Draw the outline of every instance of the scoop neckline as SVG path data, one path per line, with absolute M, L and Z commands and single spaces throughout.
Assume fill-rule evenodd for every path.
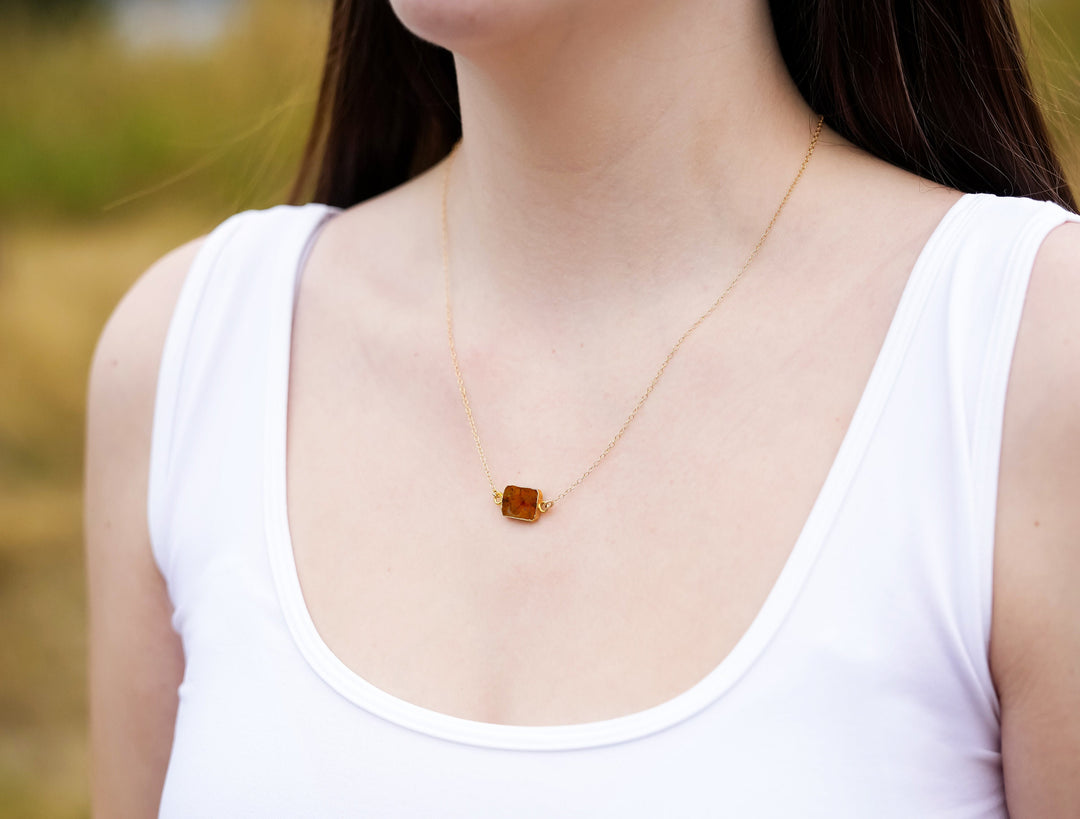
M 404 700 L 370 683 L 336 656 L 317 631 L 300 586 L 289 525 L 286 494 L 287 412 L 295 297 L 306 260 L 320 227 L 341 208 L 313 203 L 298 207 L 308 217 L 297 219 L 274 273 L 275 290 L 269 327 L 264 436 L 265 473 L 263 498 L 266 544 L 276 590 L 289 631 L 306 662 L 326 684 L 356 706 L 393 723 L 438 738 L 471 745 L 512 750 L 565 750 L 597 747 L 641 738 L 679 724 L 717 701 L 741 679 L 777 633 L 804 586 L 857 469 L 886 402 L 938 270 L 939 249 L 958 233 L 964 217 L 983 194 L 964 193 L 950 206 L 928 237 L 913 265 L 845 434 L 790 554 L 751 623 L 732 648 L 709 673 L 685 691 L 644 710 L 597 721 L 552 725 L 522 725 L 484 722 L 451 715 Z

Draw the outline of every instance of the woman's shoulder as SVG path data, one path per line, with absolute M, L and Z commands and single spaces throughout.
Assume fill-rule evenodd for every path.
M 1008 730 L 1002 739 L 1007 778 L 1012 781 L 1055 783 L 1044 793 L 1023 795 L 1033 803 L 1060 807 L 1068 797 L 1066 784 L 1080 744 L 1080 724 L 1075 683 L 1080 653 L 1080 533 L 1080 417 L 1080 303 L 1080 223 L 1062 207 L 1044 203 L 1028 206 L 1047 213 L 1047 221 L 1031 235 L 1037 250 L 1029 275 L 1009 376 L 1003 423 L 995 551 L 991 662 Z
M 163 343 L 167 328 L 185 281 L 198 259 L 210 252 L 221 251 L 244 226 L 251 232 L 257 232 L 265 239 L 290 221 L 295 221 L 315 209 L 328 207 L 312 203 L 307 205 L 276 205 L 267 208 L 239 211 L 216 223 L 204 233 L 168 250 L 137 275 L 115 304 L 102 327 L 95 345 L 91 371 L 104 369 L 100 362 L 118 360 L 114 354 L 136 347 L 153 363 L 156 357 L 153 348 L 157 342 Z M 136 368 L 129 366 L 127 370 L 132 373 Z
M 1076 318 L 1080 313 L 1080 217 L 1057 204 L 1039 202 L 1029 206 L 1046 218 L 1032 220 L 1026 277 L 1018 279 L 1020 313 L 1009 372 L 1008 399 L 1005 408 L 1002 474 L 1003 492 L 1016 491 L 1016 503 L 1003 505 L 1000 526 L 1007 541 L 1024 541 L 1025 559 L 1038 557 L 1040 552 L 1029 547 L 1057 535 L 1067 535 L 1075 575 L 1070 582 L 1079 585 L 1080 581 L 1080 508 L 1074 501 L 1080 494 L 1080 426 L 1080 325 Z M 1062 571 L 1047 575 L 1062 579 Z M 1075 610 L 1080 623 L 1080 606 Z
M 125 423 L 142 414 L 139 410 L 152 402 L 158 363 L 169 323 L 188 271 L 207 243 L 210 234 L 204 234 L 166 252 L 139 275 L 116 303 L 99 332 L 92 355 L 89 376 L 87 403 L 89 415 L 105 420 L 104 415 L 114 423 Z
M 242 256 L 253 253 L 273 253 L 274 241 L 293 229 L 304 229 L 303 223 L 333 208 L 316 202 L 302 205 L 282 204 L 260 209 L 238 211 L 215 224 L 209 231 L 165 252 L 137 276 L 112 309 L 98 335 L 90 365 L 87 400 L 88 410 L 98 419 L 104 414 L 122 424 L 139 428 L 148 424 L 157 383 L 157 375 L 166 338 L 186 281 L 199 268 L 208 269 L 220 254 L 234 252 Z
M 86 397 L 86 447 L 90 451 L 102 440 L 109 440 L 112 464 L 122 458 L 135 474 L 141 474 L 149 456 L 151 424 L 160 364 L 169 328 L 186 281 L 197 260 L 238 223 L 251 217 L 244 212 L 231 215 L 206 232 L 167 251 L 136 276 L 115 304 L 100 329 L 93 349 L 88 374 Z
M 206 241 L 202 235 L 164 254 L 138 277 L 114 307 L 99 334 L 92 354 L 87 385 L 84 452 L 83 515 L 86 566 L 90 581 L 90 599 L 95 615 L 92 624 L 108 616 L 103 611 L 139 611 L 139 634 L 146 634 L 154 621 L 162 638 L 148 641 L 147 651 L 155 655 L 155 675 L 176 673 L 167 633 L 167 617 L 154 619 L 144 614 L 168 609 L 160 578 L 153 561 L 146 499 L 148 491 L 152 427 L 159 364 L 169 322 L 190 265 Z M 122 656 L 116 643 L 106 641 L 99 629 L 90 629 L 94 655 Z M 127 624 L 124 639 L 135 641 L 134 623 Z
M 111 497 L 102 499 L 101 505 L 116 515 L 126 514 L 118 506 L 127 498 L 144 497 L 148 471 L 152 425 L 159 366 L 168 328 L 185 279 L 193 262 L 206 244 L 207 234 L 183 243 L 160 257 L 135 279 L 113 308 L 99 332 L 91 357 L 86 390 L 85 454 L 88 485 L 101 486 Z M 146 511 L 140 502 L 128 511 L 141 519 Z

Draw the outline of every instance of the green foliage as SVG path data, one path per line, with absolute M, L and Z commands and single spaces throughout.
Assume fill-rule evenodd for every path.
M 9 19 L 14 17 L 31 18 L 41 22 L 47 22 L 52 24 L 77 22 L 90 15 L 100 13 L 104 10 L 104 0 L 0 0 L 0 20 Z
M 256 3 L 213 48 L 127 48 L 103 20 L 89 20 L 75 29 L 49 29 L 23 23 L 0 27 L 0 75 L 11 80 L 0 84 L 0 219 L 17 215 L 94 216 L 133 201 L 145 206 L 167 197 L 218 211 L 263 205 L 280 198 L 309 122 L 324 40 L 324 3 Z
M 1014 9 L 1025 45 L 1037 96 L 1044 111 L 1057 148 L 1065 166 L 1076 197 L 1080 199 L 1080 55 L 1080 5 L 1073 0 L 1014 0 Z

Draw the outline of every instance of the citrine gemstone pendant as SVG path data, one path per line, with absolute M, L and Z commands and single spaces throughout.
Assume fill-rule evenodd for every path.
M 501 495 L 501 507 L 503 516 L 513 519 L 531 522 L 538 520 L 542 511 L 545 511 L 550 504 L 545 505 L 543 498 L 542 491 L 530 488 L 507 485 Z

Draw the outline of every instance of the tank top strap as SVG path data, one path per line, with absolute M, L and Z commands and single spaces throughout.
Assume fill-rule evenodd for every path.
M 210 431 L 216 429 L 228 436 L 219 419 L 241 405 L 261 407 L 263 374 L 277 362 L 266 355 L 274 349 L 274 335 L 282 330 L 273 320 L 273 307 L 292 297 L 298 261 L 314 229 L 334 208 L 316 203 L 301 206 L 283 205 L 235 213 L 210 230 L 185 275 L 166 333 L 157 376 L 150 449 L 147 506 L 148 529 L 153 557 L 167 581 L 172 573 L 172 543 L 176 520 L 185 508 L 181 497 L 191 481 L 184 482 L 180 473 L 191 472 L 197 462 L 203 469 L 206 462 L 199 450 L 221 443 Z

